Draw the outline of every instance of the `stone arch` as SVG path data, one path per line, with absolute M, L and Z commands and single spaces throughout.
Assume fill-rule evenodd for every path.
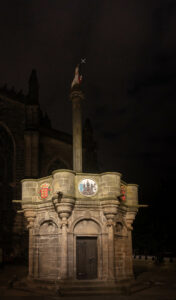
M 80 217 L 75 220 L 74 221 L 71 225 L 70 228 L 70 232 L 74 232 L 75 226 L 79 223 L 84 220 L 89 220 L 94 222 L 98 225 L 96 226 L 99 226 L 101 232 L 103 231 L 103 227 L 100 221 L 93 217 L 92 216 L 88 217 L 85 216 L 85 217 L 82 216 Z
M 91 218 L 82 218 L 78 221 L 77 221 L 73 228 L 74 234 L 78 235 L 97 235 L 101 233 L 101 227 L 98 222 Z
M 45 220 L 40 224 L 39 231 L 39 235 L 35 237 L 36 239 L 36 244 L 38 251 L 38 276 L 41 278 L 47 278 L 49 279 L 56 278 L 58 275 L 58 227 L 56 223 L 51 219 L 47 219 L 49 220 Z
M 57 231 L 59 229 L 58 225 L 57 218 L 53 217 L 55 216 L 50 217 L 50 215 L 48 218 L 42 217 L 41 219 L 41 215 L 40 217 L 35 219 L 35 225 L 34 223 L 35 230 L 35 234 L 38 235 L 40 234 L 40 229 L 42 225 L 46 222 L 50 222 L 55 223 L 53 224 L 57 227 Z
M 90 217 L 84 217 L 82 216 L 73 222 L 71 227 L 73 236 L 73 240 L 70 239 L 70 245 L 74 254 L 73 269 L 75 279 L 85 279 L 101 278 L 102 262 L 101 258 L 102 256 L 102 224 L 94 218 Z M 94 258 L 90 267 L 89 260 L 90 256 Z M 79 276 L 79 274 L 85 273 L 85 278 Z M 84 272 L 80 271 L 83 265 L 85 269 Z M 91 274 L 90 270 L 92 270 L 94 274 Z M 83 263 L 84 260 L 85 266 Z
M 42 235 L 48 235 L 57 234 L 58 232 L 58 227 L 56 223 L 52 221 L 54 220 L 50 219 L 49 220 L 45 220 L 45 221 L 41 223 L 39 230 L 39 234 Z

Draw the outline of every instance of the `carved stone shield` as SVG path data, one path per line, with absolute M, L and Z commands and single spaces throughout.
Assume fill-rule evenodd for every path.
M 45 199 L 49 196 L 51 189 L 50 188 L 50 184 L 48 183 L 43 183 L 40 187 L 40 195 L 41 199 Z

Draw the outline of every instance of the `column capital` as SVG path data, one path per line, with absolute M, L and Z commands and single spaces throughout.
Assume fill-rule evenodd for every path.
M 112 227 L 110 226 L 115 227 L 115 222 L 113 218 L 109 218 L 111 219 L 108 219 L 106 224 L 107 226 L 108 227 Z
M 28 229 L 32 229 L 34 225 L 34 221 L 36 216 L 36 212 L 33 210 L 25 210 L 24 208 L 24 215 L 26 218 L 28 223 L 27 227 Z
M 84 98 L 85 98 L 83 93 L 79 86 L 80 85 L 75 85 L 71 90 L 69 97 L 71 101 L 74 100 L 84 100 Z
M 68 219 L 63 217 L 61 221 L 61 228 L 66 227 L 67 229 L 68 225 Z
M 126 213 L 125 220 L 127 227 L 128 230 L 133 230 L 133 226 L 132 225 L 134 221 L 135 217 L 137 213 L 137 210 L 132 210 L 134 211 L 129 211 Z

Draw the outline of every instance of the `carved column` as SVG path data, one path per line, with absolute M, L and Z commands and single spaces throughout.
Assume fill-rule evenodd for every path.
M 39 133 L 36 129 L 32 134 L 32 147 L 31 152 L 32 158 L 31 167 L 31 171 L 32 177 L 37 178 L 39 174 L 38 175 L 39 171 Z
M 52 198 L 53 204 L 58 215 L 61 220 L 62 235 L 61 246 L 62 250 L 61 255 L 61 279 L 66 279 L 68 273 L 67 269 L 68 259 L 68 248 L 67 233 L 68 219 L 70 216 L 74 207 L 75 201 L 75 172 L 68 170 L 62 170 L 60 171 L 58 170 L 52 173 L 54 178 L 53 183 L 53 192 L 54 194 Z
M 119 201 L 117 200 L 112 200 L 106 199 L 108 200 L 101 200 L 101 204 L 103 208 L 104 215 L 105 215 L 107 220 L 108 238 L 108 279 L 110 280 L 114 280 L 115 276 L 115 269 L 114 248 L 114 234 L 115 220 L 115 216 L 116 216 L 119 203 Z
M 108 274 L 109 280 L 113 280 L 115 276 L 115 272 L 113 271 L 115 271 L 114 260 L 114 221 L 112 219 L 108 219 L 107 225 L 108 229 Z
M 71 214 L 74 204 L 75 200 L 66 198 L 65 199 L 61 192 L 57 194 L 59 195 L 54 195 L 52 199 L 53 199 L 53 203 L 56 210 L 61 220 L 62 235 L 62 239 L 61 262 L 61 279 L 66 279 L 68 275 L 68 266 L 67 268 L 68 262 L 68 238 L 67 233 L 68 219 Z
M 62 253 L 61 258 L 62 256 L 61 267 L 61 277 L 62 279 L 66 279 L 67 277 L 68 269 L 67 271 L 68 267 L 67 269 L 68 261 L 68 245 L 67 228 L 67 217 L 62 217 Z
M 132 225 L 134 220 L 137 213 L 137 209 L 131 209 L 129 208 L 127 213 L 126 214 L 126 221 L 128 233 L 128 241 L 126 257 L 126 273 L 129 277 L 133 277 L 133 264 L 132 257 L 133 253 L 132 249 L 132 232 L 133 228 Z
M 101 197 L 101 204 L 103 211 L 104 215 L 105 215 L 107 220 L 108 240 L 108 279 L 110 280 L 114 280 L 115 276 L 115 259 L 114 238 L 114 233 L 115 221 L 118 209 L 119 203 L 118 197 L 120 194 L 120 178 L 121 174 L 116 172 L 112 173 L 108 172 L 101 174 L 101 185 L 100 189 Z
M 29 277 L 33 277 L 34 265 L 34 257 L 33 246 L 34 248 L 33 241 L 33 230 L 34 222 L 36 214 L 35 211 L 31 210 L 25 210 L 24 208 L 24 214 L 28 222 L 28 226 L 27 227 L 29 230 L 29 246 L 28 263 L 28 273 Z

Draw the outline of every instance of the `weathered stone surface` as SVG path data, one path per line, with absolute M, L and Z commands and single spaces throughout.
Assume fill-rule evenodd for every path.
M 137 195 L 137 185 L 126 185 L 126 201 L 122 201 L 120 198 L 121 174 L 117 173 L 88 174 L 75 172 L 70 170 L 57 170 L 49 177 L 36 180 L 23 180 L 22 185 L 23 195 L 22 206 L 29 224 L 30 232 L 29 259 L 29 274 L 31 278 L 51 280 L 76 280 L 88 276 L 102 282 L 119 282 L 125 279 L 129 279 L 133 277 L 132 263 L 132 249 L 131 234 L 133 221 L 137 212 L 135 206 L 138 202 Z M 98 186 L 96 194 L 92 196 L 85 196 L 79 192 L 78 187 L 81 180 L 86 178 L 94 180 Z M 50 193 L 46 199 L 41 199 L 38 194 L 40 186 L 49 183 Z M 79 267 L 79 261 L 84 262 L 80 270 L 83 272 L 78 274 Z M 88 270 L 89 274 L 84 274 L 84 270 Z M 81 251 L 78 247 L 82 247 Z

